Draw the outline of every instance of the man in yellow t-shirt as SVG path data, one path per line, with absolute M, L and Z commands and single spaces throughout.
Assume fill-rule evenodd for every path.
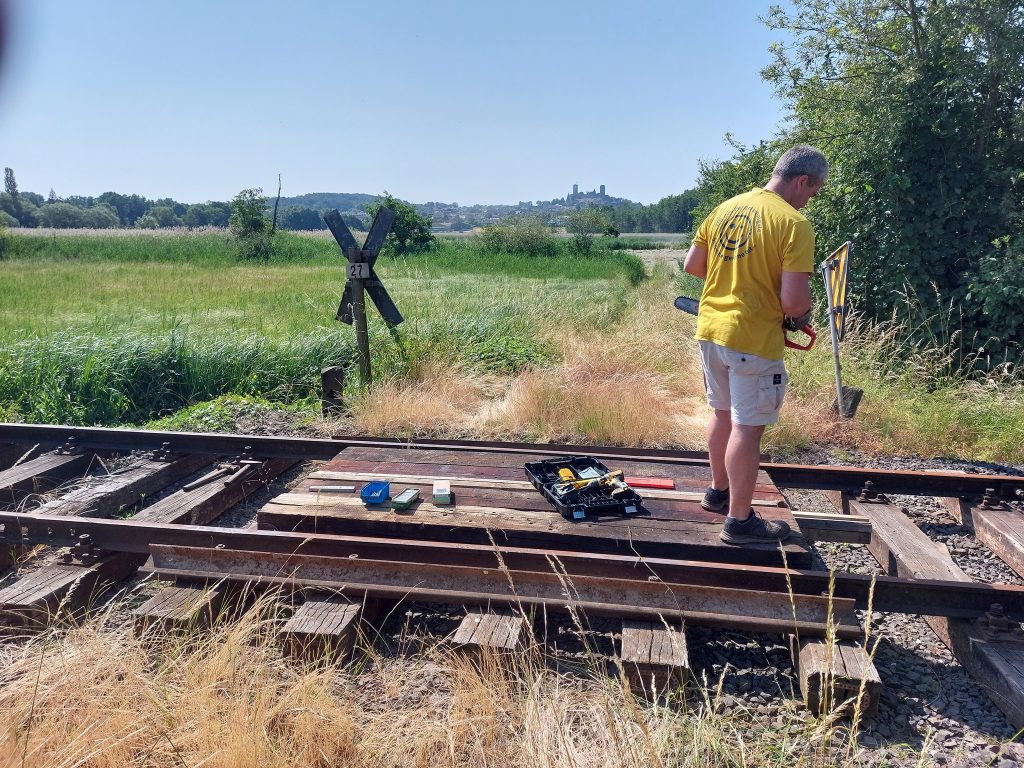
M 819 190 L 828 176 L 828 163 L 820 149 L 800 144 L 782 154 L 767 185 L 739 195 L 719 205 L 698 228 L 684 265 L 685 271 L 705 280 L 700 300 L 696 338 L 699 342 L 708 400 L 715 412 L 707 429 L 712 479 L 701 506 L 714 512 L 729 508 L 720 538 L 731 544 L 775 542 L 788 538 L 791 529 L 783 522 L 762 520 L 750 507 L 760 463 L 760 442 L 766 425 L 777 422 L 788 379 L 783 361 L 784 326 L 799 329 L 810 317 L 811 299 L 809 280 L 813 267 L 814 233 L 808 220 L 799 212 Z

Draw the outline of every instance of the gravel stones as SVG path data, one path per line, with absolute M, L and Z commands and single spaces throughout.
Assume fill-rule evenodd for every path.
M 901 744 L 926 751 L 935 764 L 953 766 L 982 765 L 1024 765 L 1024 745 L 1007 742 L 1015 736 L 1015 730 L 919 615 L 877 614 L 872 617 L 869 646 L 884 687 L 879 712 L 874 722 L 865 724 L 858 743 L 870 750 Z M 932 540 L 947 547 L 954 562 L 966 573 L 978 581 L 1020 584 L 1024 581 L 931 497 L 891 495 L 890 501 L 901 508 Z M 845 461 L 822 451 L 796 459 L 809 464 L 846 464 L 887 469 L 979 472 L 1024 475 L 1020 468 L 945 459 L 851 457 Z M 814 552 L 820 566 L 867 574 L 883 572 L 865 546 L 817 543 Z M 782 489 L 794 509 L 835 512 L 820 493 Z

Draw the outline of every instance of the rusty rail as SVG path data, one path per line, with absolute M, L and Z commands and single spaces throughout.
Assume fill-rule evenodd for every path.
M 22 445 L 62 444 L 71 436 L 79 447 L 100 451 L 155 450 L 163 446 L 178 453 L 235 454 L 250 452 L 258 456 L 318 460 L 333 459 L 341 449 L 351 446 L 430 448 L 466 451 L 494 451 L 540 455 L 584 454 L 611 460 L 639 460 L 671 464 L 707 466 L 707 454 L 696 452 L 562 444 L 541 445 L 491 441 L 426 440 L 407 442 L 387 438 L 340 436 L 329 439 L 277 437 L 44 425 L 0 424 L 0 442 Z M 762 467 L 776 483 L 803 488 L 859 492 L 870 481 L 875 492 L 954 496 L 967 495 L 981 497 L 991 490 L 990 497 L 1024 499 L 1024 476 L 974 474 L 951 472 L 921 472 L 843 467 L 764 463 Z
M 195 550 L 227 550 L 261 556 L 295 558 L 322 557 L 394 563 L 412 562 L 443 567 L 469 567 L 490 571 L 505 569 L 518 572 L 561 572 L 571 578 L 601 578 L 740 590 L 758 589 L 766 593 L 818 596 L 831 593 L 838 600 L 850 600 L 862 610 L 870 603 L 875 611 L 908 613 L 963 618 L 983 617 L 994 602 L 1002 605 L 1012 619 L 1024 621 L 1024 586 L 905 578 L 766 567 L 499 546 L 487 546 L 398 539 L 147 523 L 129 520 L 80 519 L 58 516 L 0 512 L 2 535 L 10 546 L 73 546 L 85 541 L 97 552 L 151 553 L 153 547 L 185 547 Z

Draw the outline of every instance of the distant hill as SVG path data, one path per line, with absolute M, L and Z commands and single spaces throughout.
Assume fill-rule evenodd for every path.
M 318 211 L 336 209 L 341 213 L 354 212 L 363 212 L 365 206 L 377 199 L 376 195 L 357 193 L 310 193 L 292 197 L 282 197 L 279 204 L 283 208 L 289 206 L 300 206 L 312 208 Z M 273 196 L 269 196 L 268 202 L 271 207 L 274 201 Z

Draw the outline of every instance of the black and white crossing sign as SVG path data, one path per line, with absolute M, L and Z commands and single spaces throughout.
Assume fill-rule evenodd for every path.
M 361 250 L 337 209 L 325 214 L 324 219 L 347 259 L 346 272 L 347 280 L 336 318 L 349 325 L 354 325 L 359 356 L 360 373 L 363 386 L 369 386 L 371 378 L 369 340 L 365 307 L 365 293 L 369 294 L 384 320 L 392 329 L 404 321 L 402 316 L 374 271 L 374 265 L 395 218 L 395 211 L 382 206 L 377 213 Z
M 346 269 L 348 278 L 336 318 L 350 326 L 354 321 L 354 280 L 364 280 L 364 287 L 386 323 L 394 327 L 403 322 L 403 317 L 374 271 L 374 265 L 395 218 L 395 212 L 382 206 L 376 214 L 363 247 L 359 248 L 353 236 L 337 210 L 332 210 L 323 217 L 325 221 L 349 262 Z

